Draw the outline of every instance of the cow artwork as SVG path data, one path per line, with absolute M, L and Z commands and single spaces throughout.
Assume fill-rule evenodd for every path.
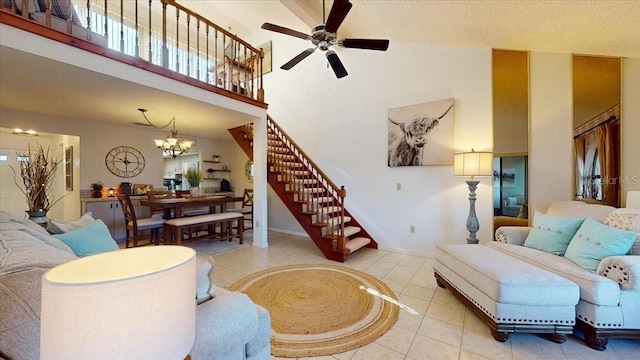
M 402 166 L 445 165 L 451 165 L 453 158 L 453 148 L 454 98 L 390 109 L 388 113 L 388 167 Z

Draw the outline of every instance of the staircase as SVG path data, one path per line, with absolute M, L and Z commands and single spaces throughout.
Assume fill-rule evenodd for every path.
M 268 115 L 267 123 L 268 131 L 267 147 L 268 181 L 270 185 L 327 259 L 344 262 L 347 256 L 362 247 L 377 248 L 377 244 L 350 213 L 345 209 L 344 202 L 346 191 L 344 187 L 337 187 Z M 253 125 L 250 124 L 228 130 L 248 156 L 253 159 Z

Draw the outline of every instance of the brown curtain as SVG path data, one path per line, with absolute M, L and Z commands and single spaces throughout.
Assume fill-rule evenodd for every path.
M 575 137 L 574 140 L 574 148 L 576 163 L 576 167 L 575 178 L 576 182 L 575 185 L 576 187 L 575 192 L 576 196 L 581 197 L 583 196 L 583 185 L 585 154 L 585 139 L 582 137 Z
M 614 139 L 614 123 L 608 122 L 598 126 L 595 130 L 596 134 L 596 140 L 600 167 L 602 190 L 602 200 L 605 204 L 613 206 L 618 206 L 619 181 L 615 166 Z

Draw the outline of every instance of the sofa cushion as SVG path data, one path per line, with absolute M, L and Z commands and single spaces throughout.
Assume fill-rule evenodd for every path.
M 613 280 L 590 272 L 568 259 L 535 249 L 517 245 L 501 243 L 493 241 L 488 243 L 487 245 L 536 266 L 556 274 L 576 283 L 580 288 L 580 298 L 593 304 L 604 306 L 618 306 L 620 299 L 621 289 L 617 282 Z
M 95 220 L 92 216 L 92 212 L 87 212 L 77 219 L 69 221 L 65 223 L 60 223 L 53 220 L 50 221 L 48 226 L 47 231 L 52 234 L 62 234 L 71 231 L 95 221 Z
M 568 217 L 592 218 L 600 222 L 604 221 L 607 215 L 616 209 L 615 207 L 597 204 L 590 204 L 580 201 L 558 201 L 551 204 L 547 211 L 548 216 L 549 215 Z
M 567 248 L 564 256 L 579 265 L 595 273 L 601 260 L 605 257 L 609 256 L 624 255 L 629 251 L 636 237 L 636 233 L 620 229 L 602 224 L 592 219 L 586 219 L 569 244 Z
M 525 240 L 524 246 L 540 250 L 557 255 L 563 255 L 565 252 L 569 243 L 584 221 L 584 218 L 560 217 L 543 214 L 539 212 L 535 212 L 532 229 Z
M 98 219 L 88 224 L 63 234 L 57 234 L 53 236 L 68 245 L 78 257 L 82 257 L 109 251 L 119 250 L 119 246 L 113 239 L 105 223 L 102 220 Z
M 635 242 L 627 254 L 630 255 L 640 255 L 640 210 L 625 208 L 621 208 L 615 210 L 606 217 L 603 223 L 610 226 L 629 231 L 633 231 L 637 233 Z

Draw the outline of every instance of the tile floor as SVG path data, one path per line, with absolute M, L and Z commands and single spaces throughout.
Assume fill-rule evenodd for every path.
M 409 360 L 438 359 L 458 359 L 462 360 L 481 359 L 609 359 L 640 359 L 640 340 L 611 339 L 605 351 L 601 352 L 590 349 L 577 336 L 570 336 L 564 344 L 557 344 L 533 334 L 512 334 L 505 343 L 495 342 L 485 324 L 461 303 L 447 290 L 438 287 L 434 279 L 432 267 L 434 259 L 381 250 L 362 249 L 350 256 L 343 265 L 368 273 L 381 279 L 394 290 L 398 299 L 418 311 L 422 315 L 416 316 L 401 310 L 399 319 L 392 329 L 374 342 L 353 350 L 329 356 L 306 358 L 316 360 L 348 360 L 405 359 Z M 219 286 L 228 286 L 245 275 L 270 267 L 298 263 L 336 263 L 325 259 L 309 238 L 269 232 L 269 248 L 262 249 L 251 246 L 215 257 L 214 282 Z

